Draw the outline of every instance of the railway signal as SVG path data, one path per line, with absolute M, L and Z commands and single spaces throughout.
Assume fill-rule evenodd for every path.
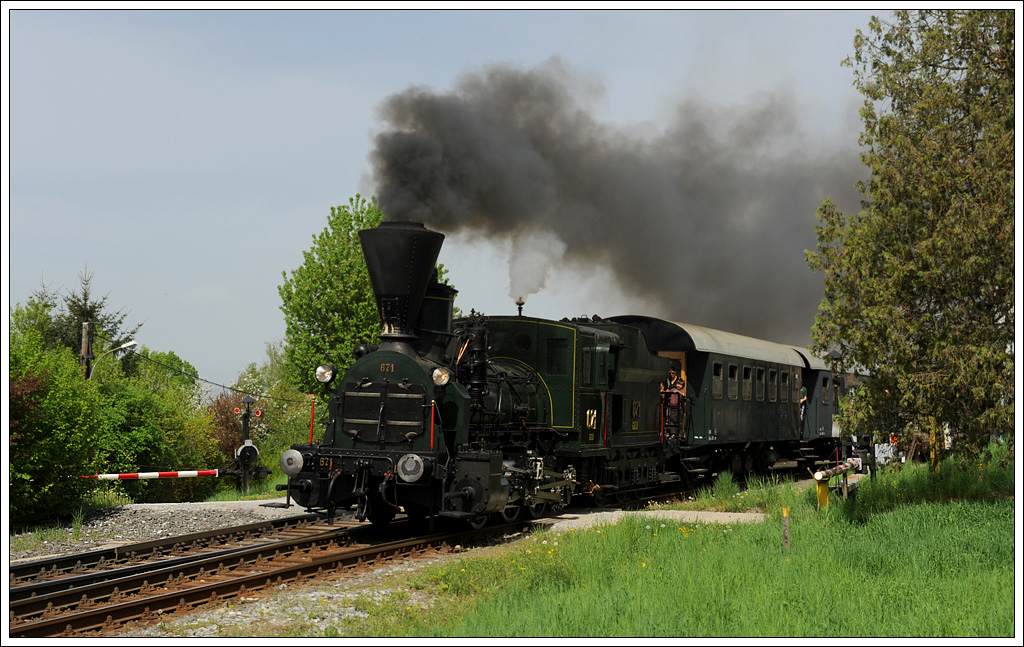
M 249 431 L 250 415 L 261 416 L 261 411 L 257 409 L 250 412 L 250 405 L 257 402 L 251 395 L 247 395 L 241 400 L 244 410 L 239 406 L 234 409 L 235 413 L 241 415 L 242 421 L 242 445 L 235 449 L 235 469 L 227 472 L 236 476 L 236 485 L 239 492 L 248 494 L 251 478 L 261 479 L 267 477 L 270 472 L 266 467 L 257 466 L 259 451 L 249 437 Z

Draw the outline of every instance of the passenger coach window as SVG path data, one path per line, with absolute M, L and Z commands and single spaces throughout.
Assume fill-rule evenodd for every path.
M 729 364 L 729 399 L 736 400 L 738 396 L 738 369 L 737 365 Z
M 721 399 L 723 389 L 722 385 L 723 371 L 723 365 L 717 362 L 713 364 L 713 398 L 717 399 Z
M 781 384 L 780 393 L 782 402 L 788 402 L 789 386 L 789 375 L 788 371 L 782 371 L 781 376 Z
M 752 369 L 748 366 L 744 366 L 743 371 L 743 400 L 749 401 L 752 396 Z
M 547 371 L 550 375 L 563 376 L 568 375 L 569 371 L 568 348 L 569 340 L 562 338 L 549 338 L 547 341 Z
M 829 405 L 830 401 L 829 388 L 829 381 L 828 377 L 822 377 L 822 405 L 825 406 Z
M 758 401 L 763 401 L 764 399 L 765 373 L 765 369 L 761 368 L 756 368 L 757 374 L 756 397 Z
M 778 374 L 776 370 L 772 369 L 769 373 L 769 400 L 774 403 L 777 399 L 778 379 Z

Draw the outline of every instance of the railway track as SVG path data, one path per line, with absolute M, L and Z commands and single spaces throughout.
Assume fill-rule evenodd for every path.
M 500 535 L 517 524 L 490 525 L 474 532 L 459 524 L 455 529 L 424 534 L 424 526 L 399 518 L 385 532 L 347 516 L 336 517 L 330 526 L 321 515 L 307 514 L 225 529 L 11 565 L 9 573 L 10 637 L 69 637 L 117 633 L 133 623 L 151 623 L 241 598 L 259 597 L 261 591 L 284 584 L 340 577 L 362 567 L 374 567 L 392 559 L 450 552 L 450 546 L 472 543 L 475 537 Z M 599 508 L 641 509 L 651 502 L 683 497 L 686 491 L 617 492 L 614 496 L 592 496 Z
M 318 514 L 304 514 L 290 517 L 152 541 L 130 544 L 109 548 L 13 564 L 9 567 L 9 586 L 13 588 L 85 574 L 96 571 L 106 571 L 130 565 L 188 554 L 267 542 L 296 533 L 307 532 L 307 528 L 321 520 Z
M 388 537 L 369 525 L 340 520 L 332 527 L 307 519 L 295 518 L 272 523 L 281 526 L 247 542 L 225 542 L 223 536 L 252 535 L 253 529 L 243 526 L 219 533 L 220 538 L 183 537 L 155 546 L 146 543 L 119 548 L 121 555 L 112 558 L 103 551 L 20 565 L 12 569 L 9 593 L 10 637 L 63 637 L 103 635 L 118 632 L 133 623 L 150 623 L 242 597 L 252 598 L 260 592 L 280 585 L 343 575 L 353 569 L 377 566 L 392 559 L 450 552 L 449 547 L 476 537 L 502 532 L 501 525 L 469 533 L 463 528 L 410 537 L 395 537 L 406 524 L 397 521 Z

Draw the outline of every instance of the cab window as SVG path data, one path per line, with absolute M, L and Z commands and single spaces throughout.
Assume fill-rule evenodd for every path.
M 547 341 L 547 371 L 549 375 L 560 376 L 565 376 L 569 374 L 569 340 L 564 338 L 549 338 Z

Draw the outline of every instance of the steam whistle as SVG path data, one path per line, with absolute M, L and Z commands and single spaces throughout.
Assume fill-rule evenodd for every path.
M 522 317 L 522 312 L 525 301 L 522 297 L 518 297 L 515 302 L 518 308 L 518 315 Z

